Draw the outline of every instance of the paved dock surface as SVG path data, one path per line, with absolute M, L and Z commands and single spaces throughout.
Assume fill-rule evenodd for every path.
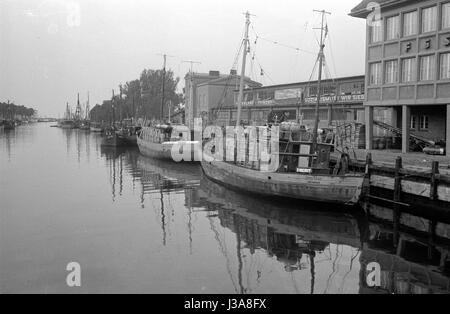
M 370 150 L 372 155 L 372 159 L 375 164 L 390 166 L 395 167 L 395 161 L 398 156 L 401 156 L 402 158 L 403 167 L 412 169 L 423 170 L 427 171 L 431 169 L 431 163 L 438 160 L 440 172 L 443 173 L 450 174 L 450 157 L 444 156 L 439 156 L 429 155 L 422 153 L 409 153 L 405 154 L 398 150 Z M 355 152 L 358 160 L 365 161 L 368 150 L 356 149 Z M 351 153 L 351 157 L 354 157 L 352 151 Z

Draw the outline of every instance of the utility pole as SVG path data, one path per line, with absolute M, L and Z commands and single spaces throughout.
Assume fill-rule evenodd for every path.
M 319 64 L 319 68 L 317 90 L 317 101 L 315 111 L 315 122 L 313 132 L 313 143 L 312 148 L 313 152 L 312 153 L 317 151 L 317 146 L 318 128 L 320 119 L 319 118 L 319 110 L 321 99 L 322 72 L 323 65 L 324 61 L 324 50 L 325 46 L 324 42 L 326 38 L 328 31 L 328 27 L 324 26 L 325 22 L 325 15 L 327 14 L 331 15 L 331 13 L 324 10 L 318 11 L 320 10 L 315 10 L 313 11 L 322 14 L 321 23 L 320 31 L 321 29 L 320 45 L 320 49 L 318 57 Z
M 248 11 L 245 13 L 246 19 L 245 31 L 244 42 L 244 46 L 242 64 L 240 82 L 238 101 L 236 127 L 239 127 L 241 119 L 241 112 L 243 101 L 243 93 L 245 76 L 246 64 L 246 60 L 249 40 L 248 37 L 250 22 L 250 14 Z

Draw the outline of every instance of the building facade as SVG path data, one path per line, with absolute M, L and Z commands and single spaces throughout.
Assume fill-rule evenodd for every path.
M 350 16 L 367 19 L 366 66 L 366 97 L 365 101 L 366 149 L 373 149 L 374 123 L 379 112 L 384 112 L 385 122 L 402 130 L 402 152 L 410 151 L 410 135 L 413 134 L 432 141 L 446 141 L 446 152 L 450 155 L 450 0 L 444 0 L 389 0 L 369 1 L 365 0 L 352 10 Z M 373 2 L 378 3 L 379 13 L 378 17 Z
M 298 121 L 310 127 L 314 127 L 315 117 L 315 109 L 317 101 L 317 82 L 312 81 L 252 88 L 244 90 L 244 100 L 241 113 L 242 119 L 241 123 L 263 125 L 267 123 L 271 114 L 271 118 L 284 115 L 287 120 Z M 336 121 L 343 121 L 364 122 L 364 109 L 363 105 L 365 88 L 365 76 L 348 77 L 323 81 L 321 101 L 319 111 L 320 127 L 327 127 Z M 234 91 L 234 101 L 230 105 L 212 109 L 211 114 L 217 118 L 216 123 L 220 125 L 236 125 L 238 91 Z
M 234 103 L 234 92 L 240 81 L 240 78 L 233 69 L 229 74 L 221 74 L 217 71 L 211 71 L 208 73 L 188 73 L 185 77 L 185 124 L 193 130 L 195 118 L 201 118 L 207 123 L 213 120 L 209 113 L 214 109 L 222 106 L 226 106 Z M 249 78 L 245 78 L 245 85 L 251 87 L 258 87 L 262 84 L 253 81 Z

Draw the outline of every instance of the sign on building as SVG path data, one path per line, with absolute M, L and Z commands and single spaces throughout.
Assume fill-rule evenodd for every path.
M 295 89 L 290 89 L 276 90 L 275 93 L 275 98 L 276 100 L 295 99 L 301 99 L 303 93 L 303 89 L 301 88 L 297 88 Z

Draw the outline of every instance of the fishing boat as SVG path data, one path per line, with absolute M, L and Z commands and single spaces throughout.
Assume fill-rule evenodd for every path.
M 199 142 L 191 141 L 191 133 L 185 125 L 170 123 L 170 111 L 169 114 L 169 123 L 162 123 L 164 120 L 165 92 L 166 57 L 164 54 L 164 62 L 162 82 L 162 96 L 160 112 L 160 122 L 161 123 L 143 127 L 137 139 L 137 143 L 140 151 L 144 156 L 175 161 L 192 161 L 197 160 L 196 155 L 197 147 L 201 147 Z M 175 160 L 173 152 L 177 153 L 178 156 L 185 156 L 180 160 Z
M 112 118 L 111 121 L 111 126 L 105 129 L 104 134 L 102 138 L 101 146 L 106 147 L 117 147 L 124 146 L 127 144 L 118 136 L 117 132 L 117 128 L 115 118 L 115 102 L 114 89 L 112 92 L 112 97 L 111 104 L 112 102 L 111 111 Z
M 72 129 L 76 128 L 76 124 L 74 120 L 68 120 L 64 119 L 59 122 L 59 127 L 63 129 Z
M 89 131 L 90 129 L 90 127 L 89 122 L 85 121 L 82 121 L 79 126 L 79 129 L 82 130 Z
M 125 142 L 117 135 L 115 128 L 109 128 L 105 130 L 105 134 L 102 138 L 101 146 L 106 147 L 116 147 L 125 146 Z
M 93 132 L 98 133 L 102 133 L 104 130 L 104 128 L 103 128 L 101 123 L 95 122 L 91 122 L 90 125 L 90 131 Z
M 11 130 L 15 129 L 16 125 L 15 121 L 13 120 L 4 120 L 3 123 L 3 129 L 6 130 Z
M 189 156 L 183 161 L 193 161 L 194 159 L 196 150 L 199 143 L 195 141 L 190 141 L 190 133 L 188 129 L 185 125 L 173 124 L 175 125 L 167 124 L 158 124 L 158 125 L 147 127 L 143 127 L 137 139 L 137 143 L 141 154 L 148 157 L 161 159 L 174 160 L 172 150 L 182 155 L 184 149 L 189 149 Z
M 137 146 L 137 139 L 142 129 L 140 126 L 125 126 L 127 127 L 122 127 L 118 132 L 117 130 L 117 135 L 123 140 L 126 145 L 131 146 Z
M 321 94 L 322 69 L 324 60 L 324 44 L 326 28 L 322 19 L 320 50 L 317 61 L 319 65 L 318 92 L 316 107 L 316 117 L 314 129 L 310 140 L 301 139 L 301 128 L 289 126 L 280 126 L 279 141 L 270 141 L 274 145 L 279 145 L 279 147 L 271 147 L 271 160 L 278 160 L 279 164 L 269 171 L 261 166 L 261 162 L 249 162 L 248 140 L 245 144 L 246 149 L 244 160 L 224 161 L 217 159 L 203 158 L 201 164 L 204 174 L 211 180 L 224 185 L 228 187 L 255 194 L 271 197 L 277 197 L 339 204 L 354 205 L 360 200 L 364 178 L 364 174 L 348 173 L 348 155 L 344 154 L 338 163 L 333 168 L 330 159 L 331 152 L 334 146 L 326 143 L 319 143 L 318 139 L 319 109 Z M 236 129 L 243 128 L 240 124 L 240 114 L 242 109 L 245 68 L 248 41 L 248 30 L 250 23 L 250 15 L 247 11 L 246 18 L 246 35 L 244 39 L 243 60 L 241 70 Z M 239 147 L 236 135 L 232 140 L 236 141 L 232 147 Z M 237 157 L 235 148 L 235 152 L 230 153 Z M 229 147 L 226 142 L 223 147 Z M 323 16 L 327 13 L 322 11 Z

